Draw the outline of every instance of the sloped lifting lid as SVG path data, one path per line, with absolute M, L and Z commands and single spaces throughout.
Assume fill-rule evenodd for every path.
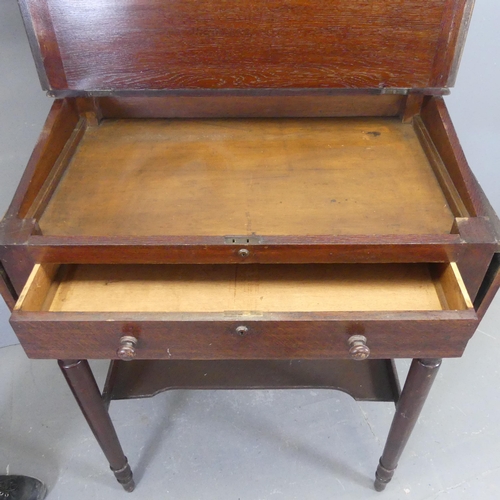
M 439 88 L 452 85 L 474 0 L 19 0 L 44 90 L 77 92 L 203 89 L 355 88 L 362 89 L 398 88 Z

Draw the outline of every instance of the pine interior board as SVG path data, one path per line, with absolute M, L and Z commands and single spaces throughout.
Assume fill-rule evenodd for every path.
M 348 265 L 344 264 L 324 265 L 252 265 L 69 265 L 66 273 L 61 275 L 51 302 L 45 308 L 50 311 L 77 312 L 184 312 L 188 313 L 233 312 L 262 312 L 392 311 L 443 310 L 441 302 L 427 264 Z
M 99 127 L 89 128 L 40 220 L 41 231 L 47 235 L 124 236 L 182 235 L 187 236 L 269 235 L 440 234 L 449 233 L 453 222 L 453 215 L 411 124 L 402 124 L 398 118 L 372 118 L 298 119 L 246 119 L 176 120 L 132 119 L 104 120 Z

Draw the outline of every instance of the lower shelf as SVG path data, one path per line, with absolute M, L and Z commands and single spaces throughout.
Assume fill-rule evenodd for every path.
M 301 388 L 332 389 L 343 391 L 359 401 L 376 401 L 397 402 L 400 394 L 399 383 L 393 361 L 381 359 L 360 362 L 349 360 L 164 360 L 112 361 L 103 393 L 103 399 L 107 402 L 115 400 L 151 397 L 161 392 L 172 389 L 297 389 Z

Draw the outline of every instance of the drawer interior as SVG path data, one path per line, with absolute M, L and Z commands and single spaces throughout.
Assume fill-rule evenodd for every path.
M 15 308 L 21 311 L 79 312 L 157 312 L 180 313 L 246 313 L 254 315 L 276 312 L 397 311 L 471 310 L 472 305 L 456 265 L 452 264 L 370 264 L 362 265 L 340 264 L 276 265 L 257 264 L 237 265 L 67 265 L 44 264 L 36 266 Z
M 402 123 L 398 117 L 358 117 L 346 118 L 227 119 L 104 119 L 99 125 L 86 128 L 75 150 L 68 158 L 60 179 L 40 215 L 39 226 L 42 234 L 58 236 L 252 236 L 288 236 L 400 234 L 449 234 L 455 215 L 444 194 L 413 125 Z

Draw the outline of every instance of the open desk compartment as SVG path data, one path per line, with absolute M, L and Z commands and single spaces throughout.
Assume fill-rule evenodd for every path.
M 278 263 L 457 262 L 470 295 L 474 299 L 497 248 L 495 232 L 497 221 L 464 159 L 441 97 L 369 95 L 284 96 L 268 97 L 130 97 L 68 98 L 55 102 L 41 140 L 34 153 L 3 228 L 9 245 L 23 243 L 32 261 L 66 263 Z M 25 272 L 12 282 L 19 290 L 28 275 L 29 261 Z
M 455 191 L 444 194 L 434 170 L 440 167 L 428 159 L 418 137 L 423 125 L 417 128 L 394 117 L 364 118 L 236 119 L 105 119 L 97 126 L 87 128 L 61 171 L 54 193 L 33 206 L 27 215 L 38 214 L 41 234 L 51 236 L 189 236 L 229 238 L 234 235 L 242 243 L 258 242 L 266 237 L 289 236 L 297 239 L 318 236 L 412 234 L 450 234 L 455 216 L 468 217 L 468 212 Z

